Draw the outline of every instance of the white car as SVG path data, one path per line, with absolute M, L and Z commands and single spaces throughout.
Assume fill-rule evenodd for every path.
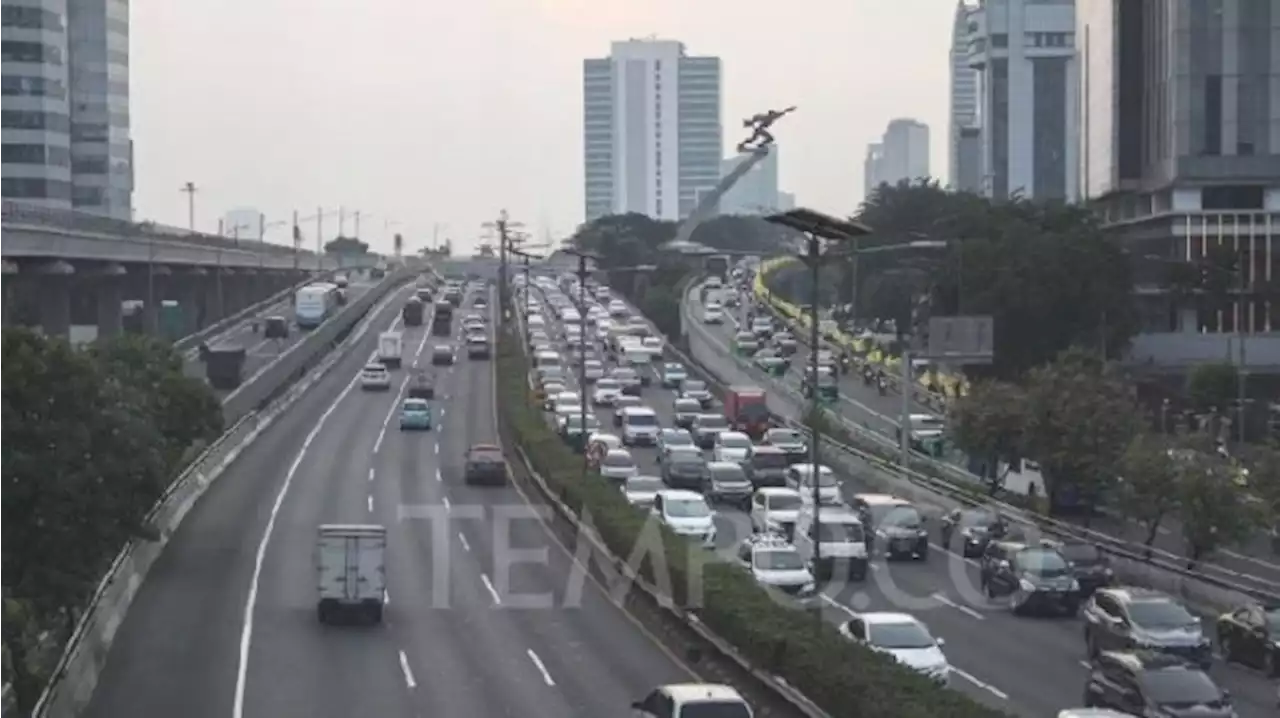
M 725 317 L 723 309 L 717 305 L 709 305 L 703 308 L 702 317 L 703 324 L 719 325 L 724 323 Z
M 739 563 L 749 571 L 758 584 L 778 590 L 790 600 L 803 605 L 809 604 L 817 599 L 816 581 L 799 552 L 786 538 L 775 535 L 759 534 L 745 539 L 738 549 L 737 556 Z
M 582 397 L 575 392 L 567 391 L 563 391 L 555 396 L 554 403 L 554 413 L 558 419 L 568 415 L 576 415 L 582 413 Z
M 649 717 L 668 716 L 675 718 L 709 715 L 739 718 L 751 718 L 754 714 L 750 705 L 734 688 L 724 685 L 701 683 L 688 683 L 658 686 L 645 697 L 632 703 L 633 715 Z
M 596 406 L 613 406 L 622 394 L 622 383 L 616 379 L 608 378 L 601 378 L 596 381 L 593 392 L 592 401 Z
M 702 495 L 694 491 L 671 489 L 664 489 L 656 494 L 651 512 L 659 520 L 675 533 L 699 542 L 706 548 L 715 548 L 716 530 L 713 512 Z
M 717 434 L 713 446 L 713 453 L 714 461 L 721 462 L 728 462 L 741 464 L 749 460 L 752 448 L 752 442 L 746 434 L 734 431 L 725 431 Z
M 659 441 L 661 429 L 657 414 L 653 409 L 642 406 L 633 406 L 621 409 L 620 417 L 623 443 L 628 446 L 639 445 L 656 445 Z
M 378 362 L 371 362 L 364 367 L 361 371 L 360 378 L 360 382 L 362 390 L 389 390 L 391 385 L 390 374 L 384 365 Z
M 943 639 L 934 637 L 923 623 L 910 614 L 885 612 L 871 612 L 858 614 L 838 627 L 841 634 L 872 649 L 889 655 L 942 685 L 948 685 L 951 670 L 947 659 L 941 649 L 944 644 Z
M 636 475 L 626 479 L 621 488 L 623 494 L 630 505 L 647 511 L 651 508 L 657 493 L 666 487 L 660 477 Z
M 665 345 L 659 337 L 645 337 L 642 341 L 643 348 L 649 352 L 655 361 L 659 360 L 663 357 L 665 349 Z
M 598 360 L 588 359 L 583 363 L 583 373 L 585 380 L 589 383 L 597 381 L 603 377 L 605 370 L 602 362 Z
M 787 470 L 787 484 L 799 492 L 803 501 L 810 502 L 812 497 L 815 472 L 812 464 L 806 463 L 800 463 L 791 465 Z M 820 464 L 817 468 L 818 498 L 823 505 L 843 505 L 839 484 L 834 473 L 829 467 Z
M 752 530 L 756 532 L 775 532 L 788 536 L 796 523 L 803 500 L 797 490 L 780 487 L 762 487 L 755 492 L 752 498 L 750 513 Z
M 599 473 L 605 478 L 621 482 L 638 474 L 638 467 L 630 452 L 624 448 L 610 449 L 601 461 L 599 467 Z
M 741 465 L 737 462 L 719 461 L 711 461 L 706 465 L 707 475 L 707 489 L 703 492 L 711 501 L 730 503 L 745 507 L 752 494 L 752 484 Z

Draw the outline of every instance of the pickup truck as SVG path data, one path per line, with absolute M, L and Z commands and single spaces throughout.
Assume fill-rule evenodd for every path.
M 320 623 L 327 624 L 347 620 L 376 624 L 382 620 L 386 594 L 386 559 L 387 531 L 382 525 L 352 524 L 327 524 L 319 526 L 315 553 L 318 593 L 317 616 Z
M 747 434 L 754 441 L 758 441 L 770 427 L 770 415 L 767 407 L 765 390 L 752 386 L 734 386 L 729 388 L 724 397 L 725 413 L 733 430 Z

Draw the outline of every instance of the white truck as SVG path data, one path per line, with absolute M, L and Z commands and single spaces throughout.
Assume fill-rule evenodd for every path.
M 394 331 L 380 333 L 378 344 L 378 361 L 389 368 L 399 368 L 402 362 L 403 344 L 402 332 Z
M 318 594 L 317 617 L 322 625 L 349 619 L 375 624 L 381 623 L 386 594 L 386 571 L 385 560 L 387 533 L 384 526 L 359 524 L 328 524 L 319 526 L 316 547 L 316 563 Z

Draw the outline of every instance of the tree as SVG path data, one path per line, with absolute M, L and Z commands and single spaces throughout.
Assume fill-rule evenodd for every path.
M 674 341 L 679 340 L 681 333 L 680 302 L 668 288 L 660 286 L 650 286 L 639 304 L 642 314 L 652 322 L 660 333 Z
M 1148 547 L 1153 544 L 1163 520 L 1178 508 L 1180 499 L 1178 466 L 1173 445 L 1165 436 L 1143 432 L 1135 436 L 1126 449 L 1120 461 L 1120 476 L 1116 481 L 1115 504 L 1124 514 L 1140 523 L 1147 532 L 1144 543 Z
M 341 254 L 360 255 L 367 254 L 369 250 L 369 246 L 365 243 L 355 238 L 349 237 L 338 237 L 324 244 L 324 251 L 328 254 Z
M 691 242 L 702 244 L 715 249 L 739 252 L 747 252 L 763 255 L 772 255 L 787 251 L 795 251 L 801 238 L 800 234 L 794 230 L 767 222 L 762 217 L 741 215 L 721 215 L 702 222 L 695 228 L 690 238 Z
M 1177 452 L 1177 482 L 1183 538 L 1187 546 L 1191 566 L 1223 547 L 1240 544 L 1248 540 L 1265 521 L 1265 509 L 1238 486 L 1239 470 L 1228 459 L 1219 454 L 1214 439 L 1206 434 L 1196 434 L 1191 438 L 1186 449 Z
M 3 386 L 3 570 L 5 598 L 16 602 L 33 624 L 61 639 L 69 636 L 82 603 L 117 549 L 130 538 L 147 535 L 144 519 L 167 475 L 158 433 L 138 411 L 126 382 L 105 375 L 103 366 L 61 340 L 50 340 L 23 329 L 4 329 L 3 362 L 7 376 Z M 5 643 L 12 653 L 15 686 L 39 685 L 39 676 L 16 674 L 34 670 L 20 625 L 13 632 L 7 620 L 4 625 Z M 36 697 L 28 692 L 17 700 L 28 708 Z
M 951 434 L 958 447 L 985 464 L 983 475 L 988 479 L 990 492 L 993 496 L 1002 488 L 1009 469 L 1021 458 L 1024 439 L 1024 430 L 1027 424 L 1027 396 L 1021 387 L 1011 383 L 996 381 L 983 381 L 974 385 L 969 393 L 956 402 L 949 413 Z M 1003 471 L 998 467 L 1002 462 L 1006 467 Z
M 1091 515 L 1114 483 L 1116 467 L 1142 421 L 1131 387 L 1094 355 L 1075 350 L 1063 353 L 1056 361 L 1032 371 L 1026 380 L 1027 421 L 1024 441 L 1026 452 L 1041 464 L 1052 511 L 1077 509 Z
M 1222 410 L 1231 405 L 1237 395 L 1239 375 L 1236 366 L 1229 362 L 1211 362 L 1196 365 L 1189 374 L 1187 382 L 1188 397 L 1197 411 L 1205 412 L 1213 409 Z
M 599 256 L 599 268 L 607 270 L 617 268 L 656 264 L 659 247 L 674 238 L 676 226 L 673 222 L 652 219 L 638 212 L 604 216 L 581 225 L 569 241 L 575 249 L 593 252 Z
M 1250 491 L 1254 492 L 1262 502 L 1266 520 L 1274 527 L 1280 528 L 1280 444 L 1274 443 L 1255 449 L 1249 467 L 1248 483 Z M 1280 536 L 1275 540 L 1280 541 Z

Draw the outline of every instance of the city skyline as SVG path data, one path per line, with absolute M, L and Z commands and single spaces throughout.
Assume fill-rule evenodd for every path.
M 863 200 L 867 199 L 875 188 L 883 184 L 895 185 L 902 181 L 916 181 L 933 177 L 930 167 L 930 132 L 928 126 L 916 120 L 907 118 L 895 118 L 889 122 L 884 132 L 877 141 L 868 144 L 863 166 L 864 180 Z

